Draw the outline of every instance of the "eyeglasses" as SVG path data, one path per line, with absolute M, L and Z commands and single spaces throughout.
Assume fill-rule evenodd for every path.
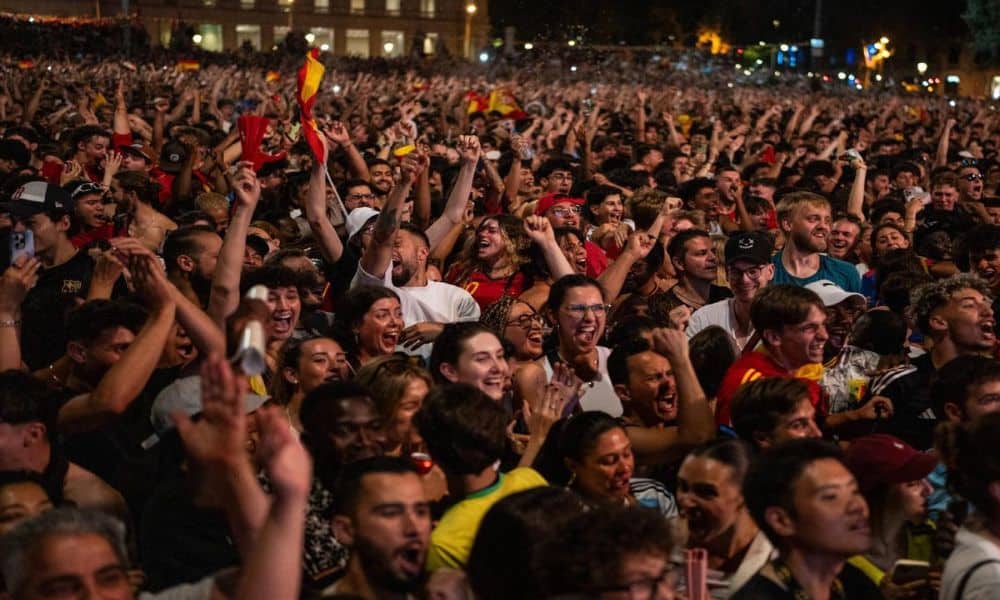
M 565 307 L 565 312 L 568 314 L 577 318 L 584 318 L 588 310 L 592 312 L 596 316 L 604 316 L 611 308 L 611 304 L 595 304 L 591 305 L 577 304 L 572 304 Z
M 518 318 L 509 320 L 505 322 L 505 326 L 517 326 L 524 330 L 530 330 L 535 323 L 542 324 L 544 321 L 539 313 L 523 314 Z
M 373 200 L 376 196 L 371 193 L 366 194 L 350 194 L 346 197 L 350 200 Z
M 552 209 L 552 214 L 560 218 L 565 218 L 571 215 L 579 215 L 582 211 L 581 206 L 577 205 L 566 207 L 559 207 Z
M 659 576 L 640 578 L 625 584 L 620 587 L 611 588 L 606 590 L 608 592 L 626 592 L 631 600 L 654 600 L 661 597 L 660 591 L 661 587 L 666 586 L 672 590 L 676 587 L 677 583 L 680 578 L 681 569 L 675 566 L 671 566 L 664 569 Z
M 970 182 L 975 181 L 979 181 L 983 179 L 983 175 L 976 173 L 971 173 L 966 175 L 962 176 L 963 179 Z
M 763 272 L 764 266 L 757 266 L 742 270 L 731 266 L 726 267 L 727 277 L 733 280 L 737 280 L 741 278 L 745 275 L 752 280 L 758 280 Z

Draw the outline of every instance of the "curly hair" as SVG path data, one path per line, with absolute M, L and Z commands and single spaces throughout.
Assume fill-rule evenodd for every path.
M 914 289 L 911 294 L 911 309 L 917 324 L 923 332 L 930 332 L 929 320 L 933 312 L 948 303 L 955 292 L 964 289 L 972 289 L 977 291 L 987 298 L 992 298 L 992 294 L 986 282 L 974 275 L 966 273 L 960 273 L 950 277 L 922 285 Z

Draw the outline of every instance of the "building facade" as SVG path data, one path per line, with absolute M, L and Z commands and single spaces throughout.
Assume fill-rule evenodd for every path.
M 153 40 L 165 45 L 169 44 L 174 24 L 181 21 L 194 27 L 200 47 L 210 51 L 234 50 L 246 43 L 259 50 L 268 50 L 280 43 L 291 29 L 304 33 L 314 46 L 337 55 L 353 55 L 367 57 L 396 57 L 408 54 L 416 42 L 428 55 L 445 50 L 453 55 L 461 55 L 486 43 L 489 32 L 488 15 L 488 0 L 124 0 L 120 1 L 52 0 L 16 1 L 0 0 L 0 10 L 49 16 L 96 16 L 109 17 L 121 15 L 126 5 L 129 14 L 138 15 Z

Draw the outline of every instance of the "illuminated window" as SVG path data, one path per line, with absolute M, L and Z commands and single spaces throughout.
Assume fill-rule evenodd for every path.
M 202 42 L 198 45 L 204 50 L 216 52 L 222 51 L 223 47 L 222 32 L 222 26 L 218 24 L 200 24 L 199 31 L 202 37 Z
M 435 53 L 438 41 L 438 33 L 427 33 L 423 45 L 423 50 L 425 54 L 430 55 Z
M 385 14 L 392 16 L 398 16 L 400 13 L 400 0 L 385 0 Z
M 311 46 L 318 48 L 322 51 L 332 51 L 334 44 L 334 34 L 332 28 L 314 27 L 309 30 L 309 32 L 313 37 L 311 42 Z
M 370 57 L 369 30 L 353 29 L 348 29 L 345 33 L 345 50 L 348 55 L 358 56 L 364 58 Z
M 399 57 L 403 55 L 404 51 L 404 35 L 402 31 L 381 31 L 382 56 L 387 57 Z
M 320 13 L 329 13 L 329 0 L 314 0 L 314 8 L 315 12 Z
M 256 8 L 256 0 L 240 0 L 240 5 L 242 9 L 252 10 L 252 9 Z
M 283 42 L 290 31 L 289 27 L 284 25 L 273 26 L 273 39 L 275 44 Z
M 365 13 L 365 0 L 350 0 L 350 10 L 351 14 L 361 15 Z
M 238 24 L 236 27 L 236 39 L 237 47 L 242 47 L 244 43 L 248 42 L 256 50 L 261 50 L 261 29 L 260 25 L 250 24 Z
M 420 0 L 420 8 L 421 16 L 427 18 L 434 18 L 435 14 L 435 0 Z

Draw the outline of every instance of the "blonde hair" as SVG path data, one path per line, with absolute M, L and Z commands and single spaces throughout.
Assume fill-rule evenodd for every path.
M 207 212 L 211 210 L 223 210 L 228 211 L 229 205 L 227 198 L 223 195 L 215 192 L 202 192 L 196 196 L 194 203 L 197 209 L 203 211 Z
M 812 192 L 804 191 L 799 191 L 783 195 L 776 206 L 776 215 L 779 225 L 784 219 L 788 219 L 803 206 L 830 209 L 830 205 L 827 199 L 820 195 Z
M 392 354 L 378 357 L 368 362 L 357 371 L 355 381 L 370 391 L 372 397 L 375 401 L 376 409 L 385 424 L 390 424 L 410 382 L 416 379 L 424 380 L 429 389 L 433 388 L 433 379 L 427 370 L 411 362 L 409 358 L 400 354 Z M 396 440 L 402 442 L 406 440 Z

